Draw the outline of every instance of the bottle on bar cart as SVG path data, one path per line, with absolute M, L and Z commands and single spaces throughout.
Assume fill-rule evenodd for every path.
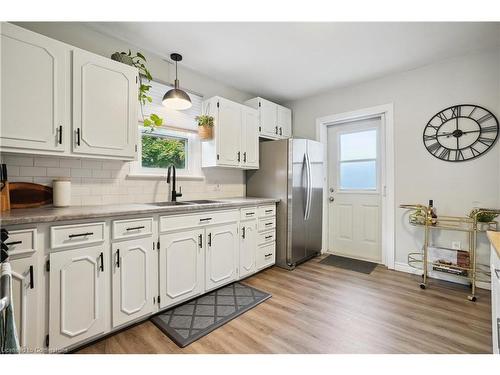
M 435 208 L 433 205 L 433 200 L 429 200 L 428 211 L 428 215 L 429 224 L 434 225 L 438 224 L 437 223 L 437 216 Z

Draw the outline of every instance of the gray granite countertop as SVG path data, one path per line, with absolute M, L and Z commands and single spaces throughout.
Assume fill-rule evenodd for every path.
M 78 206 L 63 208 L 58 208 L 51 206 L 46 206 L 38 208 L 24 209 L 16 209 L 6 212 L 1 213 L 0 222 L 2 226 L 60 221 L 67 220 L 76 220 L 140 214 L 174 214 L 223 209 L 266 204 L 279 202 L 280 199 L 266 198 L 240 197 L 238 198 L 232 198 L 214 199 L 215 202 L 211 203 L 167 206 L 159 206 L 154 203 L 87 206 Z

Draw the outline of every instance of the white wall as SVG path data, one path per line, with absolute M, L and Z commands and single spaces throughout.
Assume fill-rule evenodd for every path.
M 72 177 L 72 201 L 74 205 L 80 205 L 136 202 L 137 203 L 167 200 L 167 185 L 165 180 L 137 179 L 128 179 L 129 163 L 119 162 L 111 162 L 104 160 L 88 161 L 84 159 L 44 158 L 29 156 L 19 156 L 2 154 L 0 159 L 8 164 L 10 180 L 39 183 L 49 185 L 54 177 Z M 141 51 L 147 59 L 147 65 L 154 79 L 170 83 L 174 80 L 175 70 L 172 65 L 153 53 L 149 52 L 120 40 L 102 34 L 82 23 L 56 22 L 23 22 L 15 24 L 20 26 L 80 48 L 108 57 L 115 51 Z M 204 170 L 205 181 L 179 181 L 178 185 L 182 187 L 183 199 L 213 198 L 245 196 L 245 176 L 243 171 L 212 169 Z M 254 96 L 223 84 L 203 75 L 184 68 L 179 65 L 179 78 L 182 87 L 202 95 L 206 98 L 219 95 L 235 101 L 242 102 Z
M 500 146 L 498 142 L 489 153 L 475 160 L 457 163 L 444 162 L 436 159 L 427 152 L 422 141 L 422 132 L 426 123 L 435 113 L 453 104 L 472 103 L 484 106 L 500 118 L 500 50 L 496 50 L 447 60 L 410 71 L 389 76 L 357 85 L 329 91 L 325 93 L 286 104 L 293 109 L 293 136 L 316 138 L 315 120 L 320 117 L 388 103 L 394 103 L 395 151 L 395 194 L 396 206 L 402 203 L 424 203 L 433 198 L 439 214 L 466 215 L 474 206 L 500 207 L 499 187 L 500 171 Z M 396 262 L 406 263 L 408 253 L 421 247 L 421 231 L 408 225 L 403 210 L 396 208 Z M 483 237 L 481 260 L 485 260 L 487 248 Z M 450 246 L 451 236 L 435 240 Z

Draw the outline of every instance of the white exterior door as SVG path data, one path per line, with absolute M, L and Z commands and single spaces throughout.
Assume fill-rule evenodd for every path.
M 217 140 L 217 165 L 228 166 L 239 166 L 242 157 L 241 150 L 241 122 L 242 124 L 241 108 L 240 104 L 225 100 L 220 98 L 218 102 L 219 106 L 218 111 L 217 121 L 215 125 L 215 129 Z
M 239 274 L 240 278 L 245 277 L 255 272 L 256 262 L 257 240 L 257 220 L 252 220 L 248 221 L 243 221 L 241 226 L 240 235 L 239 270 Z
M 236 280 L 237 276 L 239 241 L 237 231 L 237 223 L 227 223 L 206 228 L 207 237 L 206 258 L 206 289 L 210 290 Z
M 259 99 L 260 125 L 260 133 L 261 135 L 273 138 L 278 138 L 277 110 L 277 104 L 271 102 L 263 99 Z
M 382 262 L 381 239 L 381 165 L 382 161 L 381 132 L 381 118 L 377 118 L 355 121 L 339 125 L 333 125 L 328 128 L 328 165 L 329 231 L 328 247 L 329 251 L 338 255 L 375 262 Z
M 153 309 L 152 276 L 154 264 L 152 263 L 153 253 L 152 246 L 153 242 L 151 237 L 136 239 L 112 244 L 112 261 L 113 265 L 112 288 L 112 310 L 113 328 L 145 315 L 151 313 Z
M 16 259 L 11 259 L 12 277 L 12 287 L 13 293 L 12 300 L 14 304 L 15 321 L 19 340 L 21 348 L 35 350 L 40 347 L 37 335 L 38 329 L 37 330 L 39 316 L 38 303 L 38 290 L 41 290 L 37 284 L 37 267 L 34 252 L 28 255 L 28 256 Z
M 196 296 L 204 291 L 204 251 L 205 233 L 204 229 L 189 229 L 171 233 L 160 235 L 159 273 L 160 287 L 160 308 L 164 308 L 179 302 Z
M 137 114 L 138 96 L 137 69 L 121 63 L 81 50 L 73 50 L 73 128 L 74 132 L 73 151 L 80 154 L 111 156 L 129 159 L 134 159 L 137 134 Z
M 279 130 L 279 134 L 280 138 L 290 138 L 292 134 L 292 120 L 291 109 L 277 105 L 277 119 Z
M 69 129 L 69 97 L 68 93 L 69 85 L 69 47 L 62 43 L 7 23 L 0 23 L 1 37 L 0 41 L 1 51 L 1 118 L 0 135 L 2 151 L 15 150 L 20 149 L 25 151 L 36 150 L 58 152 L 64 152 L 67 148 L 64 141 L 65 131 Z
M 242 106 L 242 153 L 243 151 L 241 162 L 242 166 L 249 169 L 254 168 L 258 169 L 259 165 L 259 143 L 258 120 L 258 113 L 255 109 L 247 108 Z
M 50 349 L 58 349 L 68 347 L 93 336 L 104 333 L 105 329 L 104 313 L 109 306 L 106 284 L 107 275 L 104 266 L 108 260 L 104 246 L 93 246 L 77 249 L 60 251 L 50 254 L 50 274 L 49 321 Z

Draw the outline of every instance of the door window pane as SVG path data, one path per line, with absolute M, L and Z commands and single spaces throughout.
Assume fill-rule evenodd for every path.
M 376 190 L 377 179 L 376 160 L 370 161 L 340 162 L 340 189 L 361 190 Z
M 340 134 L 340 161 L 370 159 L 376 159 L 377 155 L 377 132 L 376 128 L 371 130 L 358 132 L 345 134 Z

